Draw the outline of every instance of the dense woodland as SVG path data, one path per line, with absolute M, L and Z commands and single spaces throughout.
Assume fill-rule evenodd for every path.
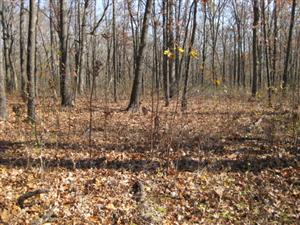
M 70 0 L 0 0 L 0 223 L 7 224 L 266 224 L 297 224 L 300 219 L 300 108 L 300 9 L 298 0 Z

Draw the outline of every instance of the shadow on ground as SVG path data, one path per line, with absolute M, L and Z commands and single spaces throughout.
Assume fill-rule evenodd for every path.
M 26 143 L 22 142 L 18 142 L 4 141 L 1 140 L 0 143 L 0 154 L 5 152 L 6 151 L 11 150 L 15 150 L 20 148 Z
M 191 172 L 204 169 L 211 171 L 220 171 L 243 172 L 249 171 L 258 172 L 268 169 L 280 169 L 290 167 L 298 167 L 300 164 L 300 147 L 286 147 L 285 151 L 289 153 L 289 156 L 279 157 L 275 150 L 271 148 L 254 148 L 250 147 L 233 150 L 237 155 L 237 159 L 226 159 L 228 155 L 232 154 L 233 152 L 225 150 L 224 144 L 209 140 L 208 143 L 204 143 L 199 147 L 193 142 L 200 142 L 197 140 L 189 140 L 185 144 L 181 143 L 181 148 L 196 151 L 194 155 L 200 155 L 207 152 L 211 153 L 212 159 L 201 160 L 201 158 L 197 160 L 187 157 L 178 158 L 172 162 L 174 167 L 179 171 L 189 171 Z M 42 162 L 44 168 L 55 169 L 59 168 L 74 169 L 86 169 L 95 168 L 102 169 L 125 170 L 135 172 L 153 172 L 160 168 L 165 168 L 167 164 L 166 160 L 162 159 L 161 161 L 152 160 L 141 155 L 141 159 L 115 160 L 109 161 L 104 157 L 100 158 L 82 159 L 73 160 L 69 158 L 63 159 L 44 158 L 40 159 L 27 158 L 22 156 L 18 157 L 9 157 L 4 155 L 7 150 L 13 151 L 19 149 L 25 146 L 34 145 L 34 143 L 26 142 L 20 142 L 0 141 L 0 165 L 28 168 L 33 167 L 40 167 Z M 93 151 L 114 151 L 142 153 L 149 152 L 150 148 L 148 143 L 118 143 L 112 144 L 95 145 L 91 146 Z M 81 144 L 67 143 L 45 143 L 43 147 L 46 149 L 62 149 L 80 151 L 86 151 L 87 146 Z
M 42 162 L 43 167 L 47 169 L 52 169 L 65 168 L 70 170 L 77 169 L 89 169 L 93 168 L 97 169 L 101 169 L 124 170 L 134 172 L 155 172 L 157 169 L 166 167 L 167 163 L 149 159 L 133 160 L 132 159 L 126 160 L 116 160 L 108 161 L 105 157 L 90 159 L 81 159 L 77 160 L 67 159 L 50 159 L 44 158 L 40 159 L 26 158 L 4 158 L 0 157 L 0 164 L 10 167 L 26 168 L 35 167 L 40 167 Z M 178 171 L 187 171 L 192 172 L 205 169 L 211 171 L 245 172 L 247 171 L 257 173 L 267 169 L 281 169 L 291 167 L 299 167 L 300 156 L 295 156 L 290 158 L 271 157 L 263 158 L 256 158 L 238 159 L 234 160 L 228 159 L 220 160 L 213 162 L 206 160 L 196 160 L 185 157 L 178 159 L 172 162 L 175 167 Z

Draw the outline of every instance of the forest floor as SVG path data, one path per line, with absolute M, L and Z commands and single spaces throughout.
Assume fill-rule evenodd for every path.
M 13 98 L 9 100 L 9 119 L 0 123 L 0 224 L 144 224 L 300 224 L 300 153 L 299 140 L 297 136 L 299 125 L 294 113 L 286 106 L 270 108 L 263 102 L 234 97 L 215 96 L 210 98 L 196 97 L 190 99 L 188 110 L 182 114 L 174 101 L 167 109 L 160 101 L 158 116 L 151 112 L 151 101 L 142 103 L 144 109 L 139 113 L 129 113 L 121 110 L 126 108 L 126 100 L 108 104 L 99 100 L 94 100 L 92 130 L 89 129 L 90 119 L 89 103 L 87 99 L 78 100 L 75 107 L 68 109 L 61 109 L 53 104 L 49 99 L 38 105 L 38 120 L 35 126 L 26 121 L 25 104 L 20 108 L 13 103 L 22 101 Z

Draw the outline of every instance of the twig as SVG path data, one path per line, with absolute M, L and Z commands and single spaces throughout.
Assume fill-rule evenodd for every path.
M 97 29 L 104 18 L 107 10 L 110 5 L 109 3 L 109 1 L 104 9 L 103 13 L 101 17 L 93 28 L 91 32 L 88 34 L 93 35 L 94 35 Z
M 43 189 L 39 189 L 37 190 L 28 192 L 22 195 L 17 199 L 17 203 L 20 208 L 23 209 L 24 207 L 24 201 L 28 199 L 29 198 L 34 197 L 32 196 L 38 195 L 44 193 L 48 193 L 49 191 L 50 190 Z

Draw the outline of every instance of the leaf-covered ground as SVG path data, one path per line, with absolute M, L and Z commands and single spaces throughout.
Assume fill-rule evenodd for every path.
M 25 106 L 14 107 L 19 100 L 14 99 L 10 100 L 8 121 L 0 123 L 0 224 L 200 224 L 299 224 L 300 206 L 300 152 L 297 135 L 299 127 L 298 118 L 288 107 L 267 108 L 263 103 L 236 98 L 214 97 L 207 99 L 197 97 L 190 100 L 188 112 L 181 113 L 175 102 L 167 109 L 160 102 L 158 114 L 151 112 L 151 102 L 144 102 L 140 113 L 128 113 L 123 110 L 128 102 L 122 101 L 117 104 L 107 104 L 100 100 L 94 100 L 92 129 L 89 128 L 90 116 L 88 100 L 82 99 L 76 103 L 76 107 L 68 109 L 61 109 L 48 100 L 38 106 L 38 121 L 35 126 L 25 121 Z M 18 202 L 20 196 L 35 190 L 47 190 L 47 192 L 25 199 L 23 209 Z M 141 191 L 134 190 L 137 183 Z M 91 133 L 91 143 L 88 141 Z

